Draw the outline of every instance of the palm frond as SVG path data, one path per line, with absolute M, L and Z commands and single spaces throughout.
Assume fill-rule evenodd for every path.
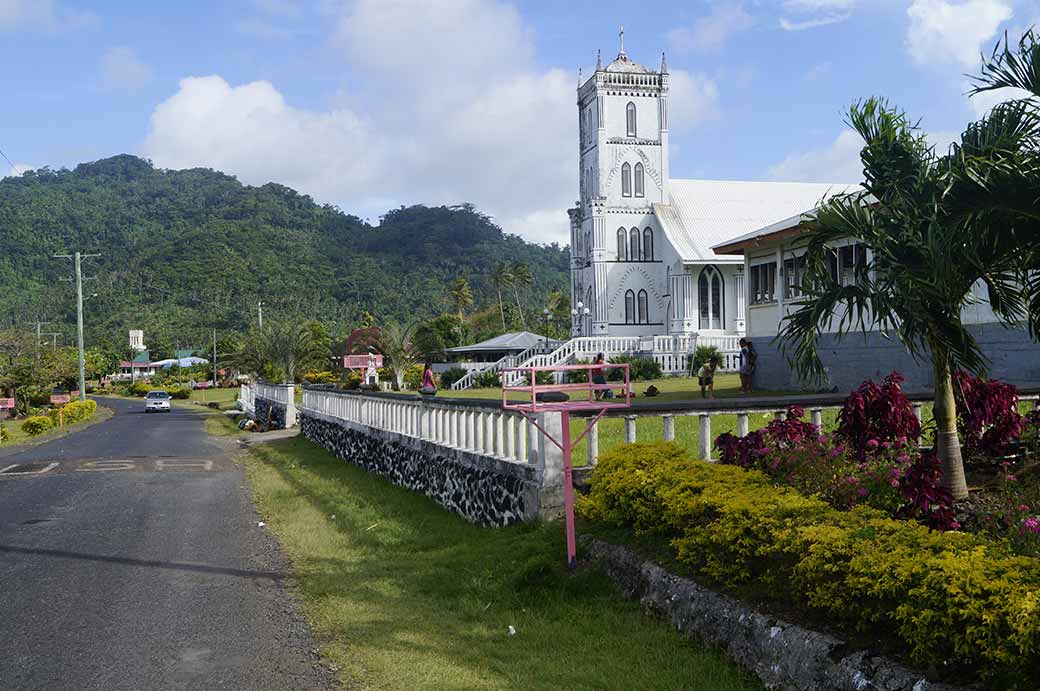
M 1036 34 L 1030 28 L 1020 39 L 1016 48 L 1010 43 L 1006 31 L 1003 40 L 998 40 L 989 58 L 984 57 L 980 76 L 970 76 L 973 86 L 969 92 L 970 95 L 1005 88 L 1021 89 L 1040 97 L 1040 43 Z

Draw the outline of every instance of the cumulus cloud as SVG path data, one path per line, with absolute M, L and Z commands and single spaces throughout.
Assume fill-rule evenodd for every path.
M 994 106 L 1007 101 L 1028 98 L 1032 98 L 1033 94 L 1025 90 L 1014 88 L 1005 88 L 990 91 L 982 92 L 970 97 L 969 102 L 976 116 L 981 118 L 989 112 Z M 971 85 L 966 83 L 964 86 L 965 93 L 971 88 Z
M 0 29 L 8 29 L 29 28 L 54 32 L 73 30 L 97 23 L 97 17 L 91 12 L 73 9 L 53 0 L 0 0 Z
M 983 45 L 994 38 L 1000 25 L 1012 17 L 1012 6 L 1005 0 L 966 0 L 960 3 L 949 0 L 912 0 L 907 12 L 909 22 L 906 43 L 911 57 L 920 64 L 937 63 L 952 61 L 965 68 L 978 66 Z
M 359 186 L 370 185 L 380 173 L 382 162 L 378 145 L 370 146 L 367 128 L 360 118 L 348 110 L 313 112 L 291 107 L 269 81 L 258 81 L 234 87 L 218 76 L 183 78 L 177 92 L 154 109 L 142 153 L 160 166 L 170 168 L 211 167 L 234 174 L 248 184 L 263 184 L 274 180 L 326 201 L 354 199 Z
M 747 12 L 741 4 L 720 4 L 715 6 L 711 13 L 698 19 L 691 26 L 672 29 L 667 36 L 673 49 L 684 52 L 693 50 L 708 51 L 719 49 L 732 36 L 752 27 L 754 23 L 753 17 Z
M 139 58 L 133 50 L 127 47 L 113 47 L 104 54 L 101 59 L 102 76 L 106 83 L 114 87 L 130 89 L 138 89 L 148 82 L 152 76 L 152 69 Z
M 779 26 L 786 31 L 800 31 L 843 22 L 849 18 L 858 0 L 783 0 L 781 7 L 787 14 L 779 19 Z
M 859 183 L 863 180 L 862 165 L 859 157 L 863 142 L 856 132 L 844 129 L 828 146 L 802 153 L 792 154 L 768 169 L 767 174 L 768 179 L 782 181 L 811 182 Z
M 669 113 L 669 126 L 671 131 L 680 133 L 704 121 L 718 117 L 720 99 L 719 90 L 715 81 L 702 73 L 692 73 L 682 70 L 672 70 L 670 74 Z
M 0 177 L 19 177 L 24 173 L 33 169 L 33 167 L 27 164 L 21 163 L 16 163 L 12 166 L 8 167 L 7 171 Z

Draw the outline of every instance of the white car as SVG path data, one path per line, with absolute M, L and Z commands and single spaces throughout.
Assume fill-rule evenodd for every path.
M 165 391 L 151 391 L 146 394 L 145 400 L 146 408 L 146 413 L 157 412 L 170 412 L 171 408 L 171 397 L 169 393 Z

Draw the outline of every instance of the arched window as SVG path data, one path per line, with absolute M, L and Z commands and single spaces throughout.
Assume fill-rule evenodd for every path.
M 721 275 L 716 268 L 709 266 L 703 269 L 698 280 L 699 329 L 722 329 L 724 324 L 724 316 L 723 307 L 724 303 L 723 294 L 724 285 Z
M 632 196 L 632 190 L 631 167 L 627 162 L 622 165 L 621 173 L 622 179 L 622 197 L 628 197 Z
M 632 290 L 628 290 L 625 294 L 625 324 L 632 324 L 636 323 L 636 316 L 635 295 Z
M 627 235 L 626 231 L 623 227 L 618 229 L 617 234 L 617 261 L 627 261 Z
M 642 257 L 644 261 L 651 261 L 654 259 L 653 236 L 652 228 L 648 227 L 643 230 L 643 244 Z
M 628 137 L 637 137 L 636 110 L 636 105 L 632 102 L 628 102 L 626 109 L 626 122 L 627 126 L 626 128 Z
M 634 171 L 634 189 L 636 197 L 644 197 L 644 166 L 640 163 L 636 163 Z
M 632 228 L 629 234 L 629 261 L 640 261 L 641 257 L 640 250 L 640 234 L 638 228 Z
M 638 294 L 637 302 L 638 316 L 638 323 L 645 324 L 649 323 L 648 310 L 648 296 L 646 291 L 641 289 Z

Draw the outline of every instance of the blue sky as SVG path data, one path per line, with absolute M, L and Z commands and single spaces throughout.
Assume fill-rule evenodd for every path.
M 0 113 L 0 146 L 17 167 L 64 166 L 125 152 L 146 156 L 162 167 L 210 166 L 253 184 L 274 180 L 375 221 L 383 211 L 398 204 L 474 202 L 507 229 L 537 241 L 566 241 L 566 208 L 577 195 L 575 91 L 579 66 L 589 74 L 599 48 L 607 61 L 617 53 L 617 26 L 623 22 L 628 56 L 655 68 L 666 50 L 673 80 L 672 177 L 857 181 L 856 140 L 842 128 L 843 112 L 855 98 L 883 95 L 913 114 L 937 142 L 946 142 L 993 103 L 966 99 L 966 72 L 976 72 L 979 49 L 989 49 L 1001 31 L 1017 32 L 1040 20 L 1038 0 L 746 0 L 742 2 L 504 2 L 500 0 L 240 0 L 166 3 L 0 0 L 0 58 L 4 67 L 5 104 Z

